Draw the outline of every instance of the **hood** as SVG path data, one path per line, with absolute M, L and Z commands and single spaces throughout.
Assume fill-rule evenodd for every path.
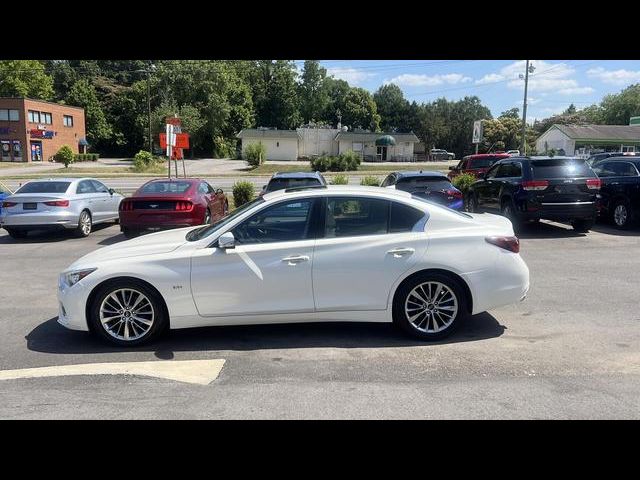
M 122 242 L 96 250 L 82 257 L 72 264 L 68 269 L 91 267 L 100 262 L 119 259 L 166 253 L 171 252 L 187 242 L 185 238 L 186 233 L 195 227 L 187 227 L 185 228 L 170 230 L 144 235 L 137 238 Z

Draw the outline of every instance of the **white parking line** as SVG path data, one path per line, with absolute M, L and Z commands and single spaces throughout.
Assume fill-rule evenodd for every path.
M 225 363 L 225 359 L 214 359 L 210 360 L 161 361 L 141 362 L 101 363 L 55 366 L 10 370 L 0 371 L 0 380 L 81 375 L 136 375 L 160 378 L 194 384 L 207 385 L 217 378 Z

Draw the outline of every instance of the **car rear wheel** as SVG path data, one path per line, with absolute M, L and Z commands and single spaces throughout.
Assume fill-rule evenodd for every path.
M 520 229 L 521 221 L 518 217 L 515 209 L 511 200 L 506 200 L 502 202 L 501 209 L 501 214 L 507 218 L 512 222 L 514 233 L 517 233 Z
M 136 346 L 147 342 L 163 331 L 167 324 L 167 317 L 164 304 L 158 294 L 144 283 L 131 279 L 127 279 L 110 283 L 100 288 L 94 297 L 90 310 L 90 318 L 91 330 L 99 335 L 102 339 L 119 346 Z
M 92 227 L 92 219 L 90 214 L 87 210 L 83 210 L 80 215 L 79 219 L 78 226 L 74 231 L 74 235 L 79 238 L 86 237 L 91 233 Z
M 591 229 L 595 222 L 595 218 L 590 219 L 575 219 L 571 222 L 572 228 L 573 226 L 574 231 L 581 233 L 587 233 Z
M 395 295 L 393 309 L 393 322 L 412 336 L 425 340 L 436 340 L 446 337 L 455 331 L 462 317 L 466 315 L 467 310 L 465 293 L 458 281 L 447 275 L 439 273 L 426 273 L 415 277 L 401 286 Z
M 6 229 L 10 237 L 11 237 L 15 239 L 23 239 L 27 237 L 28 231 L 24 230 L 23 230 Z
M 612 222 L 616 228 L 622 229 L 626 229 L 631 226 L 633 221 L 633 217 L 629 202 L 624 199 L 620 199 L 615 202 L 611 210 L 611 218 Z
M 471 213 L 477 213 L 478 211 L 477 198 L 476 200 L 475 194 L 471 193 L 468 193 L 465 197 L 465 210 Z
M 131 228 L 124 227 L 123 229 L 122 227 L 122 233 L 124 234 L 125 238 L 130 239 L 135 237 L 139 235 L 139 231 Z

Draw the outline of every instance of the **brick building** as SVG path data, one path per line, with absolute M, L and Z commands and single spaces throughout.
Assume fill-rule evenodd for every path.
M 76 153 L 85 153 L 87 145 L 85 126 L 85 114 L 83 108 L 26 98 L 16 98 L 0 97 L 0 160 L 4 162 L 18 162 L 47 161 L 64 145 L 68 145 Z

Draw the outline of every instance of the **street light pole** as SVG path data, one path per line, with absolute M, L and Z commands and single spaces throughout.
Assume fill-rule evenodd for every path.
M 148 108 L 148 132 L 149 152 L 152 156 L 153 154 L 152 148 L 151 115 L 150 92 L 150 72 L 151 71 L 147 70 L 147 86 Z
M 529 64 L 530 60 L 526 60 L 526 66 L 524 78 L 525 83 L 524 90 L 523 112 L 522 129 L 521 153 L 526 156 L 526 125 L 527 103 L 528 79 L 530 71 L 532 74 L 535 69 L 536 68 Z M 522 73 L 519 77 L 522 78 Z

